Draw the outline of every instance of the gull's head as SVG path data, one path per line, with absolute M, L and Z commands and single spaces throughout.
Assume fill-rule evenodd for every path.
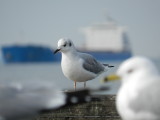
M 116 75 L 106 76 L 108 77 L 104 78 L 104 82 L 107 81 L 109 81 L 117 79 L 121 79 L 125 81 L 136 76 L 136 77 L 141 76 L 141 77 L 143 76 L 144 77 L 148 75 L 155 75 L 159 74 L 158 70 L 157 69 L 153 63 L 152 61 L 145 57 L 134 57 L 130 58 L 123 62 L 118 69 Z
M 137 75 L 141 74 L 142 75 L 153 74 L 157 74 L 158 72 L 158 71 L 152 61 L 145 57 L 133 57 L 123 62 L 120 66 L 117 72 L 117 76 L 118 74 L 122 79 L 126 78 L 133 77 L 133 75 Z
M 66 38 L 61 38 L 58 42 L 58 46 L 54 53 L 55 54 L 59 51 L 64 53 L 70 51 L 75 50 L 74 44 L 73 43 L 70 39 Z

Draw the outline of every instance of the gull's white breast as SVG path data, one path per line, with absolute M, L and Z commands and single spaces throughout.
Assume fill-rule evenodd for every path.
M 66 55 L 62 53 L 62 58 L 61 65 L 63 73 L 68 79 L 79 82 L 84 82 L 92 79 L 96 77 L 96 76 L 98 76 L 93 73 L 89 72 L 84 69 L 82 65 L 83 63 L 83 59 L 82 59 L 77 55 L 74 56 L 70 55 Z

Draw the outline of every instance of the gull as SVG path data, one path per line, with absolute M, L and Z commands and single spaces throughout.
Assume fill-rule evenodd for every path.
M 76 82 L 84 82 L 84 87 L 86 87 L 86 81 L 91 80 L 95 78 L 103 72 L 107 71 L 109 68 L 114 67 L 108 64 L 102 64 L 95 60 L 94 57 L 89 54 L 78 52 L 75 47 L 73 43 L 70 39 L 66 38 L 63 38 L 58 41 L 58 47 L 54 52 L 55 55 L 59 50 L 62 54 L 61 65 L 63 73 L 67 78 L 74 81 L 74 87 L 76 91 Z
M 155 66 L 152 61 L 145 57 L 140 56 L 136 56 L 127 60 L 122 63 L 117 71 L 117 75 L 116 76 L 112 75 L 105 78 L 104 81 L 108 81 L 113 80 L 120 78 L 122 79 L 122 84 L 117 94 L 116 105 L 118 113 L 119 113 L 123 120 L 160 120 L 160 101 L 159 103 L 160 95 L 160 77 L 159 72 Z

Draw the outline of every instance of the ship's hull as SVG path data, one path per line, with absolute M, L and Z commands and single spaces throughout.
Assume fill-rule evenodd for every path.
M 35 62 L 50 62 L 54 61 L 54 58 L 53 53 L 50 49 L 46 47 L 34 46 L 4 46 L 6 47 L 2 47 L 2 53 L 3 61 L 6 63 L 18 63 Z
M 19 63 L 36 62 L 60 62 L 61 58 L 61 54 L 59 53 L 55 55 L 54 55 L 52 50 L 51 49 L 46 47 L 32 46 L 4 46 L 6 47 L 2 47 L 2 53 L 3 61 L 6 63 Z M 93 55 L 97 60 L 102 61 L 107 61 L 124 60 L 132 56 L 131 52 L 128 51 L 124 52 L 109 52 L 103 51 L 99 52 L 95 51 L 82 51 L 84 52 Z

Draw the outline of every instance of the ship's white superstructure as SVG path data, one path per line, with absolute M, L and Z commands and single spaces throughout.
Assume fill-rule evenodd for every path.
M 85 44 L 85 49 L 89 50 L 90 51 L 107 51 L 118 52 L 127 50 L 129 46 L 128 45 L 128 40 L 126 34 L 126 27 L 122 26 L 118 26 L 113 20 L 109 20 L 103 23 L 95 24 L 91 26 L 84 28 L 83 31 L 85 34 L 86 39 Z

